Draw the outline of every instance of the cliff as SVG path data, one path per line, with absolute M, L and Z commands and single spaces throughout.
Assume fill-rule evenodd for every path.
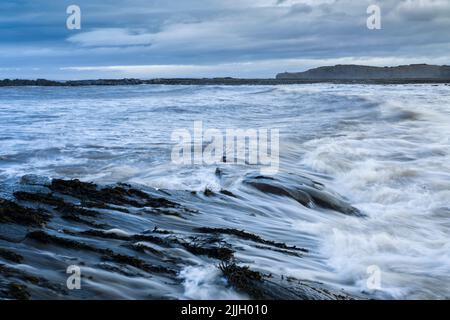
M 442 66 L 422 64 L 414 64 L 412 65 L 405 65 L 394 67 L 379 67 L 356 65 L 347 65 L 325 66 L 308 70 L 304 72 L 292 73 L 287 72 L 278 74 L 276 78 L 280 80 L 339 80 L 410 80 L 425 79 L 429 80 L 434 79 L 450 79 L 450 66 Z

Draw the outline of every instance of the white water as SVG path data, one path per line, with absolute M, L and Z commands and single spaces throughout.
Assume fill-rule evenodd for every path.
M 103 88 L 1 88 L 0 93 L 0 176 L 5 187 L 23 174 L 32 173 L 54 177 L 77 178 L 104 183 L 124 181 L 173 190 L 219 190 L 224 188 L 238 195 L 239 199 L 205 199 L 191 204 L 206 213 L 192 219 L 196 224 L 206 226 L 223 226 L 244 229 L 264 238 L 309 248 L 310 253 L 301 258 L 261 249 L 242 242 L 236 255 L 240 262 L 269 273 L 289 275 L 303 279 L 316 280 L 349 292 L 383 298 L 449 298 L 450 294 L 450 92 L 450 86 L 412 85 L 380 86 L 318 84 L 271 87 L 168 87 L 150 86 Z M 208 128 L 279 128 L 281 132 L 281 172 L 310 176 L 348 199 L 351 204 L 365 213 L 367 218 L 349 217 L 336 212 L 314 210 L 303 207 L 293 200 L 258 192 L 241 184 L 246 173 L 257 170 L 248 166 L 227 166 L 223 168 L 227 175 L 222 181 L 214 175 L 216 166 L 179 167 L 170 163 L 170 133 L 177 128 L 192 128 L 194 120 L 202 120 Z M 226 287 L 211 261 L 205 260 L 186 267 L 180 276 L 184 281 L 184 293 L 179 298 L 246 298 Z M 381 273 L 379 291 L 367 288 L 369 266 L 377 266 Z

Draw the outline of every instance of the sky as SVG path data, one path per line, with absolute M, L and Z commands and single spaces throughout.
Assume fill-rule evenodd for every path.
M 155 0 L 0 0 L 0 78 L 44 78 L 61 80 L 107 78 L 216 77 L 271 78 L 283 71 L 302 71 L 322 65 L 355 64 L 390 66 L 413 63 L 450 64 L 450 0 Z M 77 5 L 81 11 L 81 29 L 67 29 L 66 21 L 69 16 L 66 11 L 69 5 Z M 366 9 L 371 5 L 378 5 L 381 11 L 381 29 L 368 29 L 366 22 L 370 15 Z

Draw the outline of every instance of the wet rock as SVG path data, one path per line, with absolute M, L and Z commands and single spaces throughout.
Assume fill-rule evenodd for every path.
M 50 193 L 46 194 L 42 193 L 35 193 L 19 191 L 14 193 L 14 197 L 18 200 L 21 201 L 30 202 L 48 205 L 57 207 L 58 206 L 64 206 L 65 204 L 64 200 L 60 198 L 56 197 L 52 194 Z
M 222 194 L 230 197 L 237 198 L 237 196 L 231 192 L 227 190 L 223 189 L 219 192 Z
M 47 298 L 65 296 L 66 267 L 68 263 L 103 269 L 102 274 L 109 273 L 120 274 L 120 285 L 129 284 L 124 277 L 144 277 L 175 286 L 174 290 L 180 290 L 181 280 L 176 277 L 181 268 L 193 262 L 190 254 L 224 263 L 222 269 L 231 285 L 252 297 L 263 298 L 298 298 L 300 290 L 288 289 L 294 286 L 294 282 L 275 281 L 260 273 L 234 264 L 236 248 L 223 239 L 233 237 L 252 242 L 248 244 L 258 248 L 276 251 L 286 255 L 299 256 L 308 250 L 279 242 L 272 241 L 242 230 L 227 228 L 196 228 L 195 219 L 190 219 L 195 211 L 170 200 L 187 198 L 192 201 L 192 196 L 187 192 L 164 193 L 158 190 L 144 187 L 140 189 L 124 184 L 102 186 L 77 180 L 62 180 L 42 181 L 37 177 L 29 176 L 23 178 L 20 187 L 9 200 L 0 200 L 0 259 L 9 263 L 26 263 L 37 270 L 42 270 L 42 275 L 51 274 L 51 281 L 33 275 L 8 266 L 0 265 L 0 298 L 16 297 Z M 269 184 L 283 184 L 278 180 L 256 175 L 253 181 Z M 99 292 L 86 286 L 81 296 L 94 297 Z M 91 281 L 103 286 L 102 277 L 96 276 Z M 231 192 L 223 190 L 215 196 L 233 196 Z M 9 283 L 17 283 L 16 291 L 9 292 Z M 116 297 L 113 290 L 105 291 L 105 297 Z M 26 248 L 18 254 L 12 249 L 20 246 Z M 72 292 L 69 297 L 77 298 L 82 297 Z M 44 250 L 55 255 L 40 255 Z M 142 297 L 142 292 L 136 291 L 137 297 Z M 168 216 L 182 217 L 183 221 Z M 158 296 L 152 291 L 151 297 Z M 197 201 L 205 201 L 204 196 Z M 8 242 L 16 243 L 9 247 Z M 301 289 L 308 286 L 300 284 Z M 157 225 L 170 230 L 160 229 Z M 292 196 L 292 192 L 283 196 Z M 145 298 L 150 294 L 145 291 Z
M 106 239 L 110 239 L 126 241 L 144 241 L 160 245 L 169 246 L 171 241 L 174 241 L 175 239 L 170 241 L 163 238 L 149 235 L 139 234 L 125 235 L 114 232 L 110 232 L 101 230 L 94 230 L 90 229 L 92 230 L 88 230 L 75 233 L 75 231 L 69 234 L 80 236 L 88 236 L 101 238 Z
M 100 213 L 97 211 L 86 209 L 82 207 L 76 206 L 71 204 L 63 203 L 56 207 L 56 211 L 64 215 L 72 215 L 90 217 L 97 217 Z
M 215 194 L 211 189 L 207 188 L 206 188 L 205 189 L 203 193 L 204 195 L 208 197 L 216 195 Z
M 244 183 L 264 193 L 272 194 L 292 198 L 304 206 L 311 208 L 320 207 L 333 210 L 345 214 L 359 217 L 363 217 L 365 215 L 356 208 L 352 206 L 338 195 L 326 190 L 326 188 L 321 184 L 305 177 L 290 175 L 278 175 L 277 178 L 260 176 L 248 175 L 244 181 Z
M 23 257 L 20 255 L 11 251 L 6 249 L 0 248 L 0 257 L 9 261 L 17 263 L 21 263 L 23 261 Z
M 122 264 L 131 266 L 149 273 L 163 273 L 175 275 L 176 273 L 175 271 L 164 267 L 151 265 L 140 259 L 139 258 L 126 255 L 113 253 L 108 255 L 103 256 L 103 260 L 112 261 Z
M 88 244 L 81 242 L 51 235 L 43 231 L 34 231 L 27 234 L 27 238 L 38 242 L 44 244 L 51 244 L 59 246 L 66 248 L 78 250 L 84 250 L 106 254 L 112 254 L 112 250 L 97 248 Z
M 215 172 L 215 176 L 218 176 L 216 177 L 221 178 L 223 174 L 222 170 L 220 168 L 216 168 Z
M 256 248 L 282 253 L 288 255 L 299 257 L 302 257 L 302 253 L 301 255 L 300 253 L 288 250 L 279 249 L 268 246 L 255 245 L 255 249 Z M 306 249 L 301 248 L 301 251 L 308 252 L 308 250 Z
M 50 220 L 51 216 L 43 210 L 37 210 L 29 208 L 23 207 L 13 202 L 8 200 L 0 199 L 0 223 L 14 223 L 29 226 L 43 226 Z
M 31 296 L 30 295 L 27 290 L 27 288 L 25 285 L 21 285 L 16 283 L 10 283 L 8 287 L 8 296 L 13 299 L 18 300 L 29 300 Z
M 284 243 L 281 243 L 264 239 L 259 236 L 246 232 L 246 231 L 229 228 L 214 228 L 202 227 L 194 229 L 196 232 L 214 234 L 222 234 L 233 235 L 237 237 L 245 240 L 249 240 L 254 242 L 268 245 L 283 249 L 294 250 L 305 252 L 308 252 L 308 250 L 303 248 L 299 248 L 295 246 L 289 246 Z
M 10 242 L 17 243 L 21 241 L 25 238 L 29 228 L 26 226 L 10 223 L 0 223 L 0 239 L 2 239 Z
M 248 266 L 241 267 L 232 262 L 231 264 L 221 263 L 219 267 L 229 284 L 237 290 L 247 294 L 250 298 L 258 300 L 344 300 L 351 299 L 351 297 L 342 292 L 338 293 L 333 292 L 324 288 L 322 284 L 307 281 L 303 281 L 291 278 L 285 279 L 276 279 L 271 275 L 265 275 L 259 272 L 251 270 Z
M 266 193 L 282 196 L 290 197 L 306 207 L 313 207 L 314 203 L 312 197 L 307 193 L 300 190 L 290 190 L 284 187 L 280 184 L 272 181 L 268 182 L 259 181 L 255 182 L 249 181 L 245 181 L 245 182 L 261 192 Z
M 47 177 L 37 176 L 39 175 L 35 175 L 29 174 L 31 175 L 26 175 L 21 178 L 20 183 L 20 184 L 25 185 L 48 186 L 51 184 L 51 180 Z
M 223 261 L 228 261 L 232 259 L 234 255 L 234 251 L 230 248 L 224 243 L 220 240 L 216 238 L 212 238 L 202 239 L 195 238 L 189 242 L 182 241 L 178 241 L 186 250 L 193 254 L 198 255 L 202 255 L 206 256 Z
M 91 203 L 110 204 L 121 206 L 131 206 L 139 208 L 147 207 L 155 207 L 174 208 L 179 206 L 177 204 L 164 198 L 159 198 L 153 197 L 142 191 L 131 188 L 127 185 L 123 185 L 111 187 L 100 188 L 96 185 L 92 183 L 88 183 L 77 180 L 64 180 L 54 179 L 50 185 L 50 189 L 55 192 L 71 196 L 78 199 L 87 201 Z
M 10 267 L 0 264 L 0 298 L 13 299 L 31 298 L 31 288 L 44 288 L 53 294 L 51 296 L 63 296 L 68 294 L 64 287 L 60 284 L 51 283 L 50 281 L 42 277 L 31 274 L 22 270 Z M 14 287 L 10 285 L 14 283 Z M 8 289 L 4 291 L 2 288 Z
M 72 212 L 67 212 L 69 213 L 62 213 L 61 218 L 67 221 L 73 222 L 100 229 L 105 229 L 110 227 L 110 226 L 104 223 L 97 223 L 94 221 L 89 220 L 82 218 L 78 215 Z
M 233 263 L 230 264 L 223 263 L 219 265 L 219 268 L 231 286 L 237 290 L 243 292 L 247 294 L 253 299 L 263 299 L 267 297 L 262 286 L 263 282 L 263 276 L 258 272 L 253 271 L 248 268 L 250 267 L 240 267 Z
M 135 251 L 142 253 L 146 253 L 146 254 L 150 253 L 158 256 L 162 256 L 163 254 L 162 252 L 141 243 L 133 243 L 127 246 L 129 247 L 129 248 Z
M 186 240 L 179 237 L 168 237 L 164 238 L 143 234 L 123 235 L 115 233 L 96 230 L 86 230 L 86 231 L 70 234 L 82 236 L 90 236 L 108 239 L 127 241 L 142 241 L 151 243 L 166 247 L 175 247 L 179 246 L 191 253 L 195 255 L 202 255 L 221 260 L 227 261 L 233 258 L 234 251 L 227 244 L 217 237 L 207 237 L 203 238 L 195 237 Z M 142 251 L 147 248 L 141 247 L 136 247 L 135 245 L 131 245 L 135 249 Z
M 153 233 L 164 234 L 168 235 L 166 234 L 173 234 L 173 232 L 171 231 L 161 229 L 157 226 L 156 225 L 152 231 L 151 232 Z

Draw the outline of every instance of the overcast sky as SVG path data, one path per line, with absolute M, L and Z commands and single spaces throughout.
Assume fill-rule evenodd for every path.
M 273 77 L 276 73 L 286 71 L 302 71 L 311 67 L 341 63 L 367 64 L 380 66 L 416 63 L 450 64 L 450 0 L 185 0 L 0 0 L 0 78 L 35 78 L 66 79 L 136 77 L 144 78 L 165 77 L 199 77 L 222 76 L 245 77 Z M 381 8 L 382 30 L 370 30 L 366 27 L 367 7 L 375 3 Z M 66 26 L 67 7 L 74 4 L 81 8 L 81 30 L 68 30 Z

